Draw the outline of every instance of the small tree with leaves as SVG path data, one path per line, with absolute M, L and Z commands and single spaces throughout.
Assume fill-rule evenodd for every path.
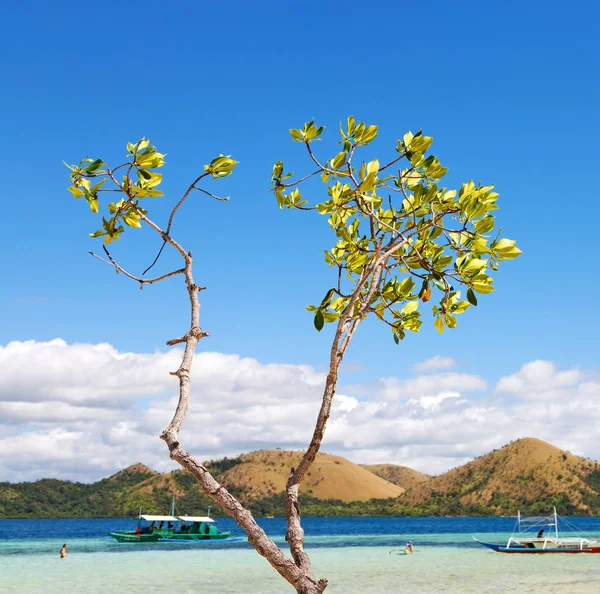
M 179 434 L 187 412 L 191 393 L 191 367 L 198 342 L 209 335 L 200 327 L 200 304 L 198 295 L 205 288 L 196 284 L 193 275 L 193 254 L 174 239 L 171 232 L 175 216 L 193 192 L 198 191 L 220 201 L 228 201 L 197 185 L 207 178 L 219 179 L 231 174 L 237 162 L 229 157 L 221 155 L 204 166 L 204 172 L 197 176 L 174 206 L 164 227 L 159 226 L 148 214 L 148 210 L 142 206 L 148 198 L 160 197 L 164 195 L 158 188 L 162 181 L 162 175 L 156 171 L 164 165 L 164 154 L 159 153 L 149 140 L 142 139 L 137 144 L 127 144 L 127 156 L 124 162 L 111 167 L 101 159 L 84 158 L 78 165 L 69 165 L 71 182 L 69 190 L 75 198 L 84 198 L 92 212 L 99 213 L 101 196 L 105 193 L 117 193 L 119 199 L 107 203 L 108 216 L 102 218 L 102 227 L 90 235 L 94 238 L 103 238 L 104 255 L 90 254 L 139 284 L 140 288 L 173 277 L 183 276 L 190 303 L 190 328 L 181 336 L 166 342 L 170 346 L 185 344 L 180 368 L 171 373 L 179 380 L 179 399 L 172 419 L 160 436 L 167 444 L 171 457 L 196 477 L 202 490 L 224 509 L 246 533 L 251 544 L 299 592 L 308 594 L 325 589 L 313 577 L 280 550 L 256 522 L 251 513 L 223 486 L 218 483 L 205 466 L 188 453 L 179 442 Z M 141 228 L 144 224 L 157 233 L 163 244 L 152 264 L 140 277 L 123 269 L 106 245 L 120 239 L 127 227 Z M 144 275 L 157 261 L 165 245 L 173 248 L 182 259 L 182 267 L 149 279 Z
M 99 213 L 99 195 L 106 191 L 120 194 L 119 200 L 107 203 L 109 215 L 92 237 L 103 237 L 105 245 L 120 238 L 127 226 L 138 228 L 145 224 L 160 236 L 163 243 L 158 255 L 168 245 L 182 257 L 182 268 L 151 278 L 129 274 L 103 245 L 105 257 L 90 253 L 143 287 L 182 274 L 190 302 L 190 329 L 180 337 L 167 341 L 167 346 L 185 344 L 181 365 L 173 374 L 179 380 L 179 398 L 172 420 L 160 436 L 168 446 L 171 458 L 195 476 L 203 490 L 237 521 L 256 550 L 301 594 L 320 594 L 327 587 L 327 580 L 314 578 L 309 557 L 303 549 L 304 534 L 301 525 L 298 499 L 299 485 L 318 453 L 330 412 L 341 361 L 361 321 L 371 314 L 390 325 L 396 342 L 404 338 L 406 331 L 418 331 L 420 323 L 419 301 L 427 302 L 434 286 L 442 295 L 433 309 L 437 330 L 455 326 L 455 316 L 477 302 L 475 294 L 493 291 L 487 267 L 495 269 L 500 260 L 514 258 L 520 253 L 512 241 L 496 238 L 490 243 L 486 235 L 493 227 L 496 195 L 490 187 L 477 187 L 471 182 L 464 184 L 458 194 L 436 185 L 445 172 L 435 157 L 424 157 L 432 138 L 408 134 L 397 145 L 398 156 L 381 167 L 376 159 L 356 170 L 352 163 L 356 149 L 369 143 L 377 136 L 377 127 L 354 123 L 350 117 L 346 133 L 341 131 L 343 150 L 323 166 L 314 155 L 310 145 L 324 131 L 311 121 L 301 130 L 291 130 L 293 139 L 304 143 L 317 169 L 294 183 L 278 161 L 271 177 L 279 206 L 309 210 L 297 187 L 303 180 L 321 174 L 330 198 L 314 207 L 327 218 L 338 239 L 334 247 L 325 253 L 328 264 L 337 268 L 337 285 L 328 291 L 319 306 L 310 306 L 318 331 L 328 322 L 337 322 L 330 354 L 330 366 L 313 438 L 297 469 L 291 471 L 286 488 L 288 541 L 292 558 L 287 557 L 258 525 L 249 511 L 210 474 L 206 467 L 192 457 L 179 442 L 179 433 L 187 412 L 191 390 L 190 368 L 198 341 L 209 335 L 200 326 L 199 286 L 194 282 L 192 254 L 174 239 L 170 233 L 175 215 L 194 190 L 218 200 L 224 200 L 197 185 L 205 178 L 224 178 L 232 173 L 237 161 L 222 155 L 210 162 L 174 205 L 164 229 L 151 219 L 139 201 L 164 195 L 158 188 L 163 176 L 155 171 L 164 164 L 164 156 L 146 139 L 127 145 L 127 160 L 111 169 L 102 159 L 85 159 L 70 167 L 72 185 L 69 189 L 75 198 L 85 198 L 93 212 Z M 406 158 L 408 166 L 393 175 L 380 174 Z M 462 300 L 453 285 L 467 286 L 467 301 Z M 401 198 L 401 205 L 395 209 L 391 193 Z M 382 193 L 391 192 L 385 209 Z
M 327 376 L 322 401 L 311 442 L 298 467 L 291 472 L 286 485 L 288 531 L 286 537 L 296 563 L 312 576 L 310 561 L 304 550 L 298 498 L 299 485 L 314 461 L 320 447 L 330 413 L 341 363 L 360 324 L 370 315 L 388 325 L 397 344 L 410 332 L 418 332 L 422 323 L 419 305 L 430 301 L 436 291 L 439 297 L 432 307 L 434 324 L 440 334 L 446 328 L 456 328 L 457 316 L 477 304 L 477 294 L 487 294 L 495 290 L 487 269 L 498 270 L 499 262 L 517 257 L 521 252 L 512 240 L 489 236 L 494 228 L 498 195 L 492 186 L 477 185 L 472 181 L 463 184 L 458 192 L 438 184 L 447 171 L 435 156 L 426 154 L 434 138 L 409 132 L 396 145 L 396 155 L 388 161 L 373 160 L 355 165 L 357 151 L 371 143 L 378 135 L 378 126 L 355 122 L 354 117 L 349 117 L 345 131 L 340 125 L 341 151 L 326 161 L 317 159 L 312 147 L 325 130 L 311 121 L 302 128 L 289 130 L 293 140 L 303 144 L 314 167 L 312 172 L 295 181 L 292 173 L 286 173 L 282 162 L 278 161 L 273 168 L 272 185 L 280 208 L 314 210 L 325 216 L 336 239 L 331 249 L 325 251 L 325 260 L 336 272 L 336 284 L 328 289 L 320 304 L 307 307 L 314 315 L 314 326 L 320 332 L 326 323 L 335 323 Z M 319 175 L 326 188 L 326 199 L 311 207 L 298 188 L 304 181 Z M 462 299 L 461 291 L 466 291 L 466 299 Z

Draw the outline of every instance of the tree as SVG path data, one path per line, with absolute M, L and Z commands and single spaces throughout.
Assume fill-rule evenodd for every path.
M 249 511 L 211 475 L 207 468 L 192 457 L 178 441 L 190 398 L 191 366 L 196 345 L 209 334 L 200 327 L 199 285 L 194 282 L 192 254 L 170 235 L 174 218 L 194 189 L 218 200 L 225 200 L 196 185 L 206 178 L 220 179 L 231 174 L 237 161 L 221 155 L 208 163 L 174 206 L 164 229 L 151 219 L 141 200 L 164 195 L 157 189 L 163 178 L 156 170 L 164 165 L 164 156 L 146 139 L 127 145 L 127 160 L 111 169 L 102 159 L 85 159 L 70 168 L 72 185 L 69 190 L 75 198 L 84 197 L 93 213 L 99 213 L 99 196 L 104 192 L 120 193 L 120 200 L 108 204 L 109 218 L 102 218 L 102 227 L 90 235 L 107 243 L 120 239 L 127 226 L 137 228 L 145 224 L 160 236 L 164 243 L 151 266 L 139 277 L 124 270 L 104 244 L 105 257 L 90 253 L 142 286 L 182 275 L 190 301 L 191 320 L 188 332 L 167 342 L 167 346 L 185 344 L 181 365 L 173 374 L 179 380 L 179 399 L 172 420 L 160 436 L 168 446 L 170 457 L 195 476 L 204 492 L 230 514 L 247 534 L 250 544 L 301 594 L 320 594 L 327 587 L 327 579 L 314 579 L 309 557 L 304 550 L 298 498 L 299 486 L 319 451 L 335 391 L 340 363 L 361 321 L 371 314 L 390 325 L 396 342 L 404 338 L 406 331 L 418 331 L 420 323 L 419 301 L 429 301 L 433 286 L 442 293 L 439 305 L 433 306 L 437 330 L 455 326 L 455 316 L 477 302 L 475 294 L 492 292 L 492 279 L 485 273 L 488 265 L 495 270 L 500 260 L 514 258 L 520 253 L 512 241 L 496 238 L 489 245 L 485 234 L 493 229 L 496 197 L 493 188 L 464 184 L 459 193 L 438 188 L 437 181 L 446 171 L 435 157 L 423 156 L 433 139 L 408 133 L 397 145 L 399 155 L 382 167 L 376 159 L 356 170 L 351 163 L 356 149 L 369 143 L 377 136 L 377 126 L 356 125 L 349 117 L 347 132 L 341 131 L 343 150 L 322 166 L 309 145 L 324 131 L 309 121 L 302 130 L 290 130 L 294 140 L 303 142 L 317 170 L 292 183 L 290 174 L 284 174 L 282 162 L 275 164 L 272 179 L 279 206 L 309 210 L 296 185 L 320 173 L 330 198 L 314 207 L 327 217 L 339 240 L 325 256 L 329 265 L 337 268 L 337 282 L 318 306 L 312 306 L 315 327 L 320 331 L 326 322 L 337 322 L 330 354 L 330 366 L 313 438 L 297 469 L 292 469 L 286 488 L 287 536 L 292 558 L 286 556 L 258 525 Z M 176 250 L 182 259 L 182 268 L 151 278 L 144 278 L 167 245 Z M 403 204 L 396 209 L 390 194 L 388 209 L 383 208 L 382 192 L 388 191 L 399 194 Z M 406 157 L 410 167 L 398 170 L 397 176 L 380 174 Z M 463 301 L 451 283 L 467 285 L 467 301 Z M 413 277 L 422 280 L 418 291 Z M 121 169 L 122 181 L 115 175 Z
M 293 173 L 286 173 L 280 160 L 273 167 L 272 184 L 280 208 L 315 210 L 326 217 L 337 239 L 333 247 L 325 252 L 326 263 L 337 270 L 336 284 L 328 290 L 319 305 L 307 306 L 314 314 L 314 326 L 320 332 L 326 323 L 336 323 L 330 353 L 328 374 L 312 440 L 298 467 L 291 472 L 286 486 L 288 531 L 286 537 L 296 564 L 312 576 L 310 561 L 304 550 L 298 498 L 299 485 L 313 463 L 320 448 L 330 413 L 342 360 L 361 322 L 371 314 L 390 327 L 396 345 L 405 338 L 407 331 L 418 332 L 421 324 L 419 305 L 432 299 L 432 291 L 439 292 L 440 300 L 431 308 L 438 333 L 456 326 L 456 316 L 477 305 L 477 294 L 488 294 L 494 290 L 487 268 L 497 271 L 499 261 L 516 258 L 521 253 L 514 241 L 500 238 L 500 233 L 490 242 L 489 234 L 495 226 L 494 212 L 498 195 L 492 186 L 475 185 L 473 180 L 463 184 L 458 192 L 437 185 L 447 171 L 435 156 L 426 154 L 434 138 L 409 132 L 396 145 L 397 156 L 382 164 L 376 159 L 354 166 L 355 152 L 371 143 L 377 136 L 378 126 L 355 122 L 354 117 L 348 117 L 346 131 L 340 125 L 341 151 L 324 163 L 316 158 L 311 145 L 319 139 L 324 129 L 310 121 L 302 129 L 290 129 L 293 141 L 303 143 L 316 170 L 292 182 Z M 311 207 L 298 190 L 301 184 L 318 174 L 327 188 L 327 199 Z M 466 288 L 466 300 L 461 299 L 461 291 L 454 286 Z
M 164 165 L 164 156 L 145 138 L 136 143 L 127 145 L 128 154 L 125 162 L 111 168 L 101 159 L 84 158 L 78 165 L 69 166 L 72 185 L 69 190 L 75 198 L 85 198 L 92 212 L 99 213 L 101 194 L 110 192 L 119 194 L 121 199 L 107 204 L 109 218 L 102 217 L 102 227 L 90 235 L 94 238 L 103 238 L 105 258 L 90 251 L 92 256 L 108 264 L 143 287 L 179 275 L 183 276 L 190 303 L 191 320 L 189 330 L 180 337 L 167 341 L 168 346 L 185 344 L 180 367 L 173 374 L 179 380 L 179 398 L 172 420 L 160 436 L 167 444 L 171 457 L 198 480 L 200 488 L 233 517 L 248 536 L 248 540 L 297 591 L 306 594 L 323 590 L 327 582 L 318 582 L 281 551 L 256 522 L 251 513 L 225 488 L 216 481 L 207 468 L 192 457 L 179 442 L 179 433 L 185 418 L 190 398 L 192 360 L 199 341 L 209 335 L 200 326 L 200 306 L 198 294 L 203 290 L 194 280 L 192 252 L 187 250 L 171 236 L 173 219 L 194 190 L 218 200 L 227 201 L 197 185 L 206 178 L 220 179 L 231 174 L 237 162 L 229 157 L 221 155 L 204 166 L 204 172 L 198 175 L 172 209 L 166 226 L 162 228 L 148 216 L 148 211 L 140 205 L 144 199 L 164 196 L 158 187 L 162 181 L 162 174 L 155 171 Z M 161 237 L 163 244 L 152 265 L 140 276 L 132 275 L 120 265 L 105 245 L 121 238 L 127 227 L 141 228 L 144 223 Z M 182 268 L 151 278 L 144 278 L 145 274 L 157 261 L 165 245 L 175 249 L 182 259 Z M 124 174 L 120 182 L 116 175 L 118 171 Z

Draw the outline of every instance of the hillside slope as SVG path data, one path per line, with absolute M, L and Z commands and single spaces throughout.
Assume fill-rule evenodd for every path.
M 356 501 L 367 501 L 371 499 L 384 499 L 396 497 L 404 493 L 404 489 L 341 457 L 319 453 L 314 463 L 301 486 L 301 491 L 318 499 L 337 499 L 345 502 Z M 240 456 L 237 464 L 220 475 L 219 479 L 226 487 L 235 487 L 244 491 L 244 498 L 249 501 L 263 498 L 285 491 L 285 485 L 291 469 L 299 464 L 302 456 L 301 452 L 274 450 L 264 450 Z
M 319 454 L 300 491 L 300 505 L 303 515 L 321 516 L 400 515 L 512 515 L 519 511 L 528 514 L 547 514 L 555 504 L 560 515 L 596 515 L 600 513 L 600 464 L 572 455 L 540 440 L 526 437 L 437 477 L 427 477 L 406 468 L 390 465 L 358 466 L 341 457 Z M 165 513 L 170 509 L 172 496 L 176 496 L 176 512 L 183 514 L 203 513 L 210 506 L 214 515 L 224 515 L 208 496 L 202 493 L 194 477 L 183 470 L 160 474 L 139 463 L 93 484 L 47 479 L 26 483 L 0 483 L 0 517 L 97 517 L 136 516 L 140 507 L 150 513 Z M 255 452 L 230 459 L 226 458 L 205 463 L 214 476 L 258 516 L 285 514 L 284 486 L 291 467 L 298 465 L 301 453 L 277 450 Z M 392 484 L 369 470 L 376 471 L 401 484 Z
M 375 464 L 371 465 L 363 465 L 364 468 L 386 480 L 407 490 L 412 488 L 417 485 L 430 479 L 431 475 L 424 474 L 405 466 L 390 464 Z
M 131 514 L 140 507 L 137 502 L 127 503 L 128 494 L 133 487 L 157 474 L 141 464 L 135 464 L 109 477 L 92 484 L 80 483 L 55 479 L 42 479 L 34 482 L 14 483 L 0 483 L 0 517 L 82 517 L 119 516 Z
M 401 499 L 404 504 L 411 506 L 424 506 L 435 503 L 446 508 L 446 513 L 458 513 L 462 510 L 476 511 L 479 507 L 491 513 L 512 514 L 519 509 L 534 513 L 548 513 L 550 506 L 557 505 L 561 514 L 580 513 L 587 514 L 600 506 L 600 467 L 597 463 L 571 454 L 538 439 L 523 438 L 437 477 L 433 477 L 413 487 Z

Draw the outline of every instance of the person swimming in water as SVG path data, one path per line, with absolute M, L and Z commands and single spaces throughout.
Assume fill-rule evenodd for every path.
M 62 559 L 66 558 L 67 554 L 67 545 L 68 544 L 64 543 L 60 551 L 60 558 Z

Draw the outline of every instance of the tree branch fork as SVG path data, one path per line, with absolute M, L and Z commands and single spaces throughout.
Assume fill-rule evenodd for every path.
M 179 378 L 179 397 L 173 417 L 160 437 L 167 445 L 170 457 L 195 477 L 202 489 L 231 516 L 246 533 L 249 541 L 260 555 L 264 556 L 275 570 L 294 587 L 299 594 L 321 594 L 327 586 L 327 579 L 316 580 L 313 576 L 309 558 L 302 548 L 303 539 L 297 495 L 299 485 L 295 485 L 295 497 L 288 500 L 293 502 L 293 508 L 289 541 L 292 559 L 285 555 L 280 549 L 256 522 L 252 515 L 224 486 L 219 484 L 205 467 L 184 450 L 179 441 L 179 433 L 185 419 L 191 395 L 191 367 L 197 343 L 210 335 L 200 327 L 200 306 L 198 294 L 206 288 L 195 284 L 192 270 L 193 260 L 190 252 L 186 251 L 169 235 L 174 216 L 193 190 L 198 190 L 214 198 L 223 200 L 195 185 L 204 175 L 194 181 L 172 211 L 165 231 L 145 215 L 139 212 L 139 217 L 163 239 L 165 245 L 170 244 L 184 259 L 184 267 L 149 279 L 139 277 L 126 271 L 104 247 L 106 259 L 90 251 L 93 257 L 113 267 L 117 273 L 121 273 L 139 284 L 141 289 L 146 284 L 152 284 L 179 275 L 184 275 L 190 302 L 191 319 L 190 328 L 184 335 L 167 341 L 168 346 L 186 344 L 181 363 L 177 371 L 170 373 Z M 121 189 L 131 201 L 132 196 Z M 114 177 L 110 175 L 114 183 L 120 188 Z M 157 262 L 158 255 L 151 266 Z

